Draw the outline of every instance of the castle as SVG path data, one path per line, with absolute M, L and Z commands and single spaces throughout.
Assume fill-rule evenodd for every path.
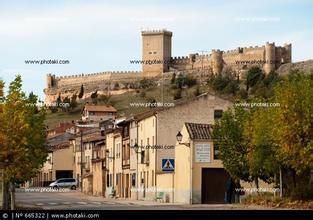
M 129 84 L 135 86 L 142 78 L 158 78 L 163 73 L 168 76 L 175 72 L 190 72 L 195 73 L 202 70 L 208 70 L 214 74 L 222 73 L 223 69 L 230 68 L 240 74 L 244 73 L 252 66 L 258 66 L 262 68 L 266 74 L 276 69 L 283 64 L 292 62 L 291 57 L 291 44 L 286 44 L 283 46 L 276 46 L 275 43 L 266 43 L 265 45 L 257 47 L 239 47 L 236 49 L 228 51 L 212 50 L 211 54 L 189 54 L 189 56 L 177 57 L 172 57 L 172 32 L 164 29 L 163 30 L 141 31 L 142 39 L 142 60 L 138 63 L 142 63 L 142 71 L 110 72 L 104 72 L 57 77 L 51 74 L 47 74 L 47 86 L 44 91 L 46 96 L 45 103 L 50 103 L 55 101 L 59 94 L 63 97 L 70 96 L 75 93 L 78 93 L 81 86 L 83 84 L 86 92 L 103 91 L 113 88 L 116 83 L 123 85 L 122 88 L 129 88 Z

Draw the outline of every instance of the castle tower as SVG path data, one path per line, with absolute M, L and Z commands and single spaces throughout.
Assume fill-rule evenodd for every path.
M 212 50 L 211 57 L 211 64 L 212 70 L 214 74 L 218 74 L 222 72 L 223 66 L 223 60 L 222 56 L 223 52 L 219 50 Z
M 47 73 L 47 79 L 46 77 L 47 83 L 47 88 L 50 88 L 54 86 L 54 77 L 55 77 L 53 74 L 52 76 L 50 72 L 48 75 Z
M 152 76 L 159 75 L 160 73 L 169 71 L 169 62 L 171 58 L 171 44 L 172 32 L 171 32 L 164 29 L 162 30 L 146 31 L 142 31 L 142 58 L 144 62 L 142 67 L 143 69 L 143 74 L 146 76 Z
M 265 63 L 263 67 L 264 70 L 266 74 L 270 73 L 273 70 L 275 70 L 276 55 L 275 54 L 275 43 L 271 43 L 267 42 L 265 46 Z
M 292 45 L 290 44 L 284 44 L 285 54 L 284 52 L 283 59 L 283 63 L 291 63 L 292 61 Z

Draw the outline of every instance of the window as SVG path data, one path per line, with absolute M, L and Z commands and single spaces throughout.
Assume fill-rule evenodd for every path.
M 150 146 L 149 139 L 148 137 L 147 140 L 147 146 Z
M 107 174 L 107 187 L 111 186 L 110 185 L 110 176 L 111 175 Z
M 95 115 L 95 112 L 91 112 L 93 111 L 89 112 L 90 115 Z
M 222 118 L 223 110 L 214 110 L 214 120 L 218 120 Z
M 141 151 L 141 162 L 142 164 L 145 163 L 145 151 Z
M 149 171 L 147 171 L 147 181 L 146 179 L 147 185 L 147 189 L 149 186 Z
M 153 145 L 152 149 L 152 153 L 154 153 L 154 147 L 155 143 L 154 142 L 154 136 L 152 136 L 152 147 Z
M 220 159 L 220 155 L 219 146 L 216 142 L 213 146 L 214 152 L 214 160 L 216 160 Z
M 134 187 L 136 184 L 136 174 L 132 174 L 132 186 Z
M 152 170 L 152 186 L 154 186 L 154 170 Z

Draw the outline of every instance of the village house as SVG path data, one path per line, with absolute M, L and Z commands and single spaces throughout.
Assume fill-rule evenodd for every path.
M 115 119 L 117 111 L 113 106 L 107 105 L 96 105 L 86 104 L 83 109 L 82 112 L 82 120 L 85 121 L 104 121 L 110 119 Z
M 226 182 L 229 177 L 228 173 L 224 170 L 222 162 L 219 158 L 219 151 L 217 146 L 213 145 L 213 140 L 211 135 L 212 131 L 212 125 L 199 123 L 185 123 L 182 129 L 177 136 L 177 141 L 175 149 L 175 164 L 174 187 L 174 202 L 177 203 L 191 204 L 204 203 L 224 203 L 225 188 Z
M 221 118 L 223 112 L 232 106 L 232 103 L 213 94 L 206 93 L 188 102 L 181 102 L 170 108 L 157 108 L 141 114 L 135 115 L 133 119 L 130 123 L 130 169 L 132 181 L 132 187 L 131 191 L 136 193 L 130 197 L 142 200 L 159 200 L 165 202 L 174 202 L 174 179 L 175 167 L 171 170 L 166 170 L 163 166 L 165 161 L 170 160 L 175 161 L 175 154 L 176 138 L 177 132 L 181 130 L 185 123 L 201 123 L 214 124 L 215 120 Z

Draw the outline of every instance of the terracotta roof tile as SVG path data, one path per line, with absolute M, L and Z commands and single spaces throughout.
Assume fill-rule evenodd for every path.
M 211 135 L 212 125 L 208 124 L 203 124 L 189 123 L 185 123 L 186 127 L 191 139 L 193 139 L 206 140 L 211 139 Z
M 85 105 L 85 109 L 88 111 L 103 112 L 117 112 L 117 111 L 113 106 L 107 105 L 109 106 L 105 105 Z

